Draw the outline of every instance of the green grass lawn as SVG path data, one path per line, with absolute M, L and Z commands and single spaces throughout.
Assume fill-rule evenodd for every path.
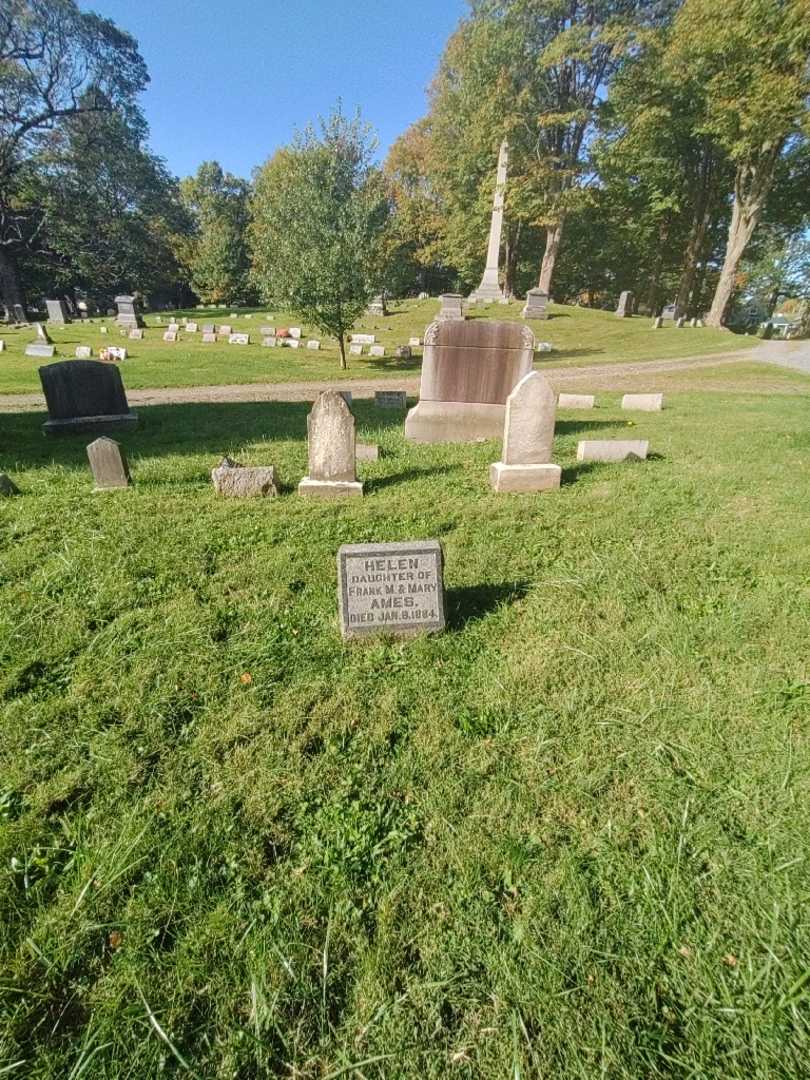
M 486 481 L 498 444 L 437 447 L 406 445 L 399 417 L 356 402 L 360 437 L 380 442 L 381 460 L 361 466 L 367 496 L 341 504 L 304 501 L 293 490 L 306 468 L 305 405 L 280 403 L 143 407 L 141 430 L 125 437 L 136 487 L 94 496 L 83 441 L 45 441 L 36 413 L 3 417 L 0 461 L 25 494 L 0 502 L 0 1075 L 31 1078 L 263 1077 L 764 1078 L 807 1076 L 809 975 L 810 459 L 807 380 L 793 374 L 794 395 L 751 393 L 673 393 L 663 414 L 623 414 L 614 393 L 597 412 L 560 412 L 554 456 L 564 469 L 561 491 L 537 496 L 495 496 Z M 340 543 L 433 537 L 444 543 L 449 630 L 437 638 L 344 645 L 337 628 L 335 555 Z M 225 451 L 249 464 L 276 463 L 286 490 L 276 501 L 216 500 L 207 473 Z M 649 461 L 605 466 L 576 464 L 577 439 L 627 435 L 651 440 Z
M 226 309 L 178 311 L 200 322 L 229 323 L 236 332 L 250 332 L 252 343 L 248 346 L 231 346 L 226 343 L 202 345 L 201 334 L 180 334 L 181 340 L 170 345 L 161 339 L 168 318 L 159 326 L 152 315 L 146 316 L 147 330 L 142 342 L 121 339 L 112 319 L 105 320 L 111 331 L 106 336 L 99 333 L 100 321 L 84 325 L 73 323 L 63 329 L 48 328 L 57 347 L 57 358 L 73 358 L 77 344 L 91 345 L 95 352 L 106 344 L 125 344 L 130 356 L 121 366 L 125 386 L 132 389 L 348 378 L 386 378 L 418 373 L 421 360 L 419 349 L 412 361 L 397 361 L 393 350 L 413 336 L 420 336 L 438 311 L 438 301 L 401 301 L 393 305 L 389 317 L 366 316 L 357 330 L 375 332 L 389 354 L 386 358 L 350 357 L 348 371 L 340 372 L 336 343 L 323 339 L 321 352 L 261 347 L 260 326 L 266 322 L 275 326 L 302 325 L 305 337 L 321 335 L 289 314 L 274 312 L 265 321 L 259 309 L 241 311 L 235 320 Z M 552 342 L 555 351 L 538 359 L 538 365 L 578 365 L 627 360 L 640 361 L 733 350 L 754 345 L 757 339 L 710 329 L 676 329 L 670 322 L 656 332 L 647 317 L 619 320 L 612 313 L 551 304 L 551 318 L 543 322 L 531 321 L 537 340 Z M 45 361 L 24 356 L 25 347 L 35 336 L 31 329 L 2 331 L 7 350 L 0 354 L 0 394 L 40 391 L 37 369 Z M 509 304 L 473 307 L 473 317 L 520 319 L 522 301 Z

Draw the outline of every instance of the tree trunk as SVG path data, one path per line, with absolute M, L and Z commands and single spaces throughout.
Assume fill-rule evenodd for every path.
M 690 298 L 693 292 L 697 275 L 697 271 L 706 236 L 712 217 L 712 206 L 711 189 L 714 171 L 714 163 L 710 146 L 706 140 L 704 145 L 699 174 L 699 181 L 696 193 L 692 220 L 675 306 L 674 318 L 685 317 L 690 313 Z
M 550 296 L 554 269 L 563 230 L 564 218 L 562 214 L 556 222 L 546 227 L 546 245 L 541 267 L 538 287 Z
M 782 146 L 781 142 L 764 148 L 757 165 L 739 164 L 735 178 L 734 199 L 725 257 L 706 324 L 720 329 L 724 324 L 735 289 L 737 270 L 742 257 L 761 216 L 767 195 L 770 189 L 778 157 Z
M 520 241 L 521 224 L 519 221 L 514 228 L 507 231 L 505 250 L 504 294 L 507 299 L 512 299 L 515 294 L 515 283 Z
M 20 304 L 24 310 L 24 302 L 21 287 L 20 289 L 16 257 L 0 246 L 0 300 L 5 308 L 9 321 L 16 321 L 14 315 L 14 305 Z
M 346 357 L 344 335 L 340 334 L 338 337 L 338 342 L 340 354 L 340 367 L 343 371 L 347 369 L 347 362 Z

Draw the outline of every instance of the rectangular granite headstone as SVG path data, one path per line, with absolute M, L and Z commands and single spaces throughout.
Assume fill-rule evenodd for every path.
M 26 356 L 42 358 L 52 358 L 55 354 L 55 347 L 53 344 L 35 343 L 31 343 L 26 346 L 25 353 Z
M 217 343 L 217 335 L 213 333 L 204 332 L 201 336 L 202 343 Z
M 650 411 L 661 411 L 663 407 L 663 393 L 649 393 L 647 394 L 627 394 L 623 396 L 621 407 L 625 410 Z
M 594 395 L 585 395 L 564 393 L 560 393 L 558 397 L 558 408 L 593 408 L 595 405 L 595 399 Z
M 42 426 L 46 434 L 56 434 L 80 431 L 99 431 L 124 427 L 135 427 L 138 415 L 130 411 L 120 372 L 116 366 L 93 360 L 71 360 L 40 367 L 39 373 L 50 419 Z
M 549 298 L 548 293 L 538 288 L 534 288 L 527 291 L 526 302 L 522 311 L 522 317 L 532 319 L 544 320 L 548 318 L 547 307 Z
M 441 632 L 446 626 L 443 579 L 443 554 L 440 541 L 429 540 L 371 544 L 349 544 L 341 546 L 337 554 L 339 607 L 342 635 L 347 639 L 378 634 L 409 636 L 425 632 L 430 633 Z
M 364 333 L 354 333 L 350 335 L 350 342 L 354 344 L 367 345 L 375 344 L 377 335 Z
M 319 351 L 321 346 L 320 340 L 316 339 L 309 339 L 306 343 L 306 349 L 309 351 Z
M 65 325 L 71 321 L 64 301 L 58 299 L 56 300 L 46 300 L 46 305 L 48 313 L 48 320 L 55 325 Z
M 649 443 L 645 440 L 586 440 L 578 442 L 577 455 L 577 461 L 612 462 L 619 462 L 631 459 L 645 460 L 647 456 Z
M 407 404 L 406 390 L 385 390 L 375 392 L 375 406 L 379 408 L 400 409 L 405 409 Z
M 244 346 L 250 344 L 250 339 L 249 334 L 243 333 L 234 333 L 230 335 L 228 340 L 230 345 L 240 345 Z
M 144 334 L 144 330 L 141 328 L 131 328 L 128 332 L 129 339 L 134 340 L 143 340 Z
M 143 327 L 143 321 L 137 309 L 135 297 L 130 295 L 123 295 L 115 297 L 115 302 L 117 309 L 116 321 L 119 326 L 125 329 Z
M 385 356 L 385 349 L 383 345 L 379 344 L 369 346 L 369 356 L 374 357 L 381 358 Z
M 461 320 L 465 319 L 463 304 L 463 296 L 460 294 L 442 294 L 439 298 L 441 306 L 439 312 L 436 317 L 436 321 L 453 320 Z
M 84 360 L 92 358 L 93 352 L 92 347 L 88 346 L 77 346 L 75 352 L 75 358 Z

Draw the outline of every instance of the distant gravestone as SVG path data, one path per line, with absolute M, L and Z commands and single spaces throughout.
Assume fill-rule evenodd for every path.
M 459 294 L 442 294 L 439 298 L 441 307 L 436 318 L 437 321 L 453 320 L 462 320 L 465 318 L 463 306 L 463 297 Z
M 117 308 L 116 323 L 121 327 L 128 329 L 142 327 L 143 321 L 137 309 L 135 297 L 130 295 L 116 296 L 114 301 Z
M 0 339 L 0 352 L 1 352 L 5 351 L 6 345 L 5 346 L 5 341 L 4 339 Z
M 269 326 L 260 326 L 260 334 L 263 336 L 275 336 L 276 327 L 267 325 Z
M 615 315 L 623 318 L 632 317 L 634 305 L 634 294 L 630 291 L 623 291 L 620 295 L 618 306 Z
M 369 346 L 369 356 L 379 358 L 385 357 L 385 350 L 384 346 L 379 344 Z
M 274 336 L 267 336 L 262 338 L 262 347 L 275 347 L 277 344 L 277 338 Z
M 278 491 L 274 466 L 246 467 L 226 457 L 212 470 L 211 477 L 217 495 L 229 497 L 273 497 L 278 495 Z
M 128 338 L 132 340 L 143 340 L 144 334 L 144 330 L 141 328 L 131 328 L 128 332 Z
M 188 321 L 187 319 L 185 326 L 186 331 L 190 333 L 196 333 L 198 330 L 198 323 L 193 321 Z
M 584 395 L 560 393 L 558 399 L 558 408 L 594 408 L 595 404 L 595 397 L 592 395 Z
M 320 395 L 308 417 L 308 474 L 299 482 L 298 493 L 303 496 L 327 498 L 363 495 L 363 486 L 356 478 L 355 420 L 341 394 L 329 389 Z
M 107 346 L 99 351 L 99 361 L 116 362 L 127 360 L 127 349 L 122 346 Z
M 131 486 L 131 481 L 126 456 L 119 444 L 110 438 L 102 437 L 87 446 L 88 457 L 95 482 L 95 491 L 102 491 Z
M 376 343 L 376 335 L 363 333 L 354 333 L 350 335 L 350 343 L 364 345 L 371 345 Z
M 503 441 L 502 460 L 493 464 L 490 469 L 490 484 L 496 492 L 536 492 L 560 488 L 561 467 L 551 463 L 556 411 L 555 394 L 549 381 L 537 371 L 531 371 L 522 378 L 507 399 Z
M 421 337 L 411 337 L 409 340 L 409 346 L 412 348 L 417 348 L 422 346 L 423 342 Z
M 27 317 L 23 305 L 17 303 L 13 305 L 13 315 L 16 324 L 23 324 L 27 323 Z
M 65 304 L 62 300 L 46 300 L 46 305 L 48 313 L 48 320 L 55 325 L 65 325 L 71 321 Z
M 39 368 L 39 373 L 50 419 L 42 426 L 45 434 L 55 434 L 135 427 L 138 421 L 137 414 L 130 411 L 120 373 L 117 367 L 93 360 L 70 360 L 56 363 Z
M 503 436 L 506 399 L 523 377 L 534 368 L 534 335 L 529 327 L 517 321 L 453 320 L 433 323 L 426 329 L 419 402 L 408 414 L 405 424 L 405 438 L 415 442 L 469 442 Z
M 249 334 L 243 333 L 234 333 L 229 336 L 228 343 L 232 345 L 239 345 L 244 346 L 250 344 L 250 339 Z
M 310 351 L 316 351 L 320 350 L 321 344 L 320 340 L 316 339 L 309 339 L 306 343 L 306 349 Z
M 396 347 L 394 354 L 397 359 L 411 359 L 412 355 L 412 351 L 410 345 L 401 345 Z
M 20 494 L 19 490 L 12 480 L 7 474 L 0 472 L 0 497 L 9 497 Z
M 180 330 L 180 326 L 177 321 L 171 320 L 167 326 L 167 331 L 177 334 Z
M 627 394 L 623 396 L 621 407 L 626 410 L 649 411 L 661 411 L 663 408 L 663 393 L 652 393 L 650 394 Z
M 663 327 L 663 323 L 664 321 L 663 316 L 659 316 L 654 319 L 653 324 L 653 329 L 659 329 Z
M 293 338 L 287 338 L 282 341 L 283 346 L 294 349 L 298 349 L 301 343 L 299 339 Z
M 617 462 L 635 459 L 642 460 L 646 459 L 648 451 L 648 440 L 586 440 L 578 442 L 577 455 L 577 461 L 610 462 Z
M 398 636 L 440 632 L 445 629 L 445 616 L 442 548 L 437 540 L 373 544 L 349 544 L 341 546 L 337 554 L 339 607 L 342 636 L 347 639 L 377 634 L 390 634 Z
M 424 291 L 423 291 L 418 294 L 418 298 L 421 302 L 422 301 L 429 299 L 429 293 Z
M 217 335 L 212 332 L 210 333 L 203 333 L 201 337 L 202 343 L 217 343 Z
M 289 335 L 292 339 L 296 340 L 300 340 L 302 336 L 302 329 L 299 327 L 289 327 Z
M 218 332 L 220 336 L 225 336 L 229 337 L 233 333 L 232 326 L 228 324 L 221 324 L 218 328 Z
M 82 360 L 91 359 L 93 354 L 92 346 L 77 346 L 75 352 L 75 358 Z
M 692 318 L 690 321 L 690 325 L 692 328 L 696 328 L 698 323 L 698 322 L 697 318 Z
M 685 324 L 686 320 L 684 316 L 680 316 L 675 320 L 675 325 L 677 329 L 683 328 L 684 324 Z
M 108 329 L 105 325 L 101 325 L 99 329 L 100 329 L 100 333 L 105 335 L 108 333 Z
M 405 409 L 407 405 L 406 390 L 385 390 L 385 391 L 375 391 L 375 406 L 379 408 L 394 409 Z
M 34 322 L 33 325 L 36 331 L 37 337 L 37 343 L 47 344 L 51 344 L 52 340 L 47 331 L 41 322 Z
M 163 341 L 169 343 L 175 343 L 178 339 L 178 335 L 177 331 L 171 330 L 166 330 L 163 335 Z
M 363 345 L 360 343 L 352 342 L 349 346 L 349 354 L 352 355 L 358 355 L 358 356 L 363 354 Z
M 55 346 L 52 344 L 46 344 L 38 342 L 27 344 L 25 351 L 26 356 L 41 358 L 52 358 L 55 354 Z
M 522 311 L 523 318 L 544 320 L 548 318 L 547 308 L 549 297 L 546 292 L 538 288 L 528 289 L 525 306 Z
M 216 334 L 216 328 L 215 324 L 211 323 L 204 323 L 202 327 L 202 334 Z
M 379 294 L 374 297 L 369 306 L 368 310 L 370 315 L 384 316 L 388 315 L 384 294 Z

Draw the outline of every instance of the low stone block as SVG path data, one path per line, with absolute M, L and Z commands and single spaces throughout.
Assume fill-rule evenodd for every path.
M 311 339 L 306 342 L 306 349 L 310 351 L 316 351 L 320 350 L 321 344 L 320 340 L 315 339 Z
M 663 316 L 659 316 L 654 319 L 653 324 L 653 329 L 659 329 L 663 327 Z
M 395 348 L 395 357 L 399 359 L 411 359 L 412 355 L 411 345 L 401 345 Z
M 133 328 L 128 331 L 128 338 L 134 340 L 142 340 L 144 336 L 144 332 L 142 328 Z
M 216 332 L 216 325 L 212 323 L 204 323 L 202 327 L 202 333 L 205 335 L 214 335 Z
M 0 473 L 0 497 L 9 497 L 20 494 L 20 491 L 8 475 L 4 473 Z
M 377 461 L 379 458 L 379 448 L 376 444 L 358 443 L 356 445 L 356 459 L 359 461 Z
M 354 343 L 354 342 L 349 345 L 349 354 L 359 356 L 363 354 L 363 345 L 360 343 Z
M 509 465 L 502 462 L 496 462 L 490 466 L 490 484 L 494 491 L 501 493 L 530 493 L 558 489 L 561 481 L 561 467 L 554 464 L 527 464 Z
M 274 337 L 276 333 L 276 328 L 273 326 L 266 325 L 268 326 L 260 326 L 260 335 L 267 337 L 272 336 Z
M 102 325 L 101 327 L 100 325 L 100 333 L 105 335 L 108 333 L 108 329 L 106 326 Z
M 445 611 L 443 577 L 443 552 L 438 540 L 412 541 L 377 544 L 352 544 L 340 546 L 337 557 L 339 610 L 342 635 L 347 639 L 379 634 L 402 636 L 440 632 L 445 629 Z
M 380 358 L 385 356 L 385 349 L 383 345 L 376 344 L 370 346 L 369 351 L 369 356 L 374 357 Z
M 586 440 L 578 442 L 577 455 L 577 461 L 610 462 L 620 462 L 630 459 L 645 460 L 647 456 L 649 443 L 645 440 Z
M 663 407 L 663 393 L 656 393 L 654 394 L 627 394 L 623 396 L 621 405 L 622 409 L 628 410 L 645 411 L 661 411 Z
M 594 408 L 595 404 L 595 395 L 580 395 L 576 394 L 560 393 L 558 399 L 558 407 L 575 409 L 582 408 Z
M 229 337 L 233 332 L 232 326 L 228 324 L 223 324 L 218 327 L 218 335 Z
M 2 339 L 0 339 L 0 352 L 6 351 L 5 350 L 5 341 Z
M 32 343 L 26 346 L 25 353 L 26 356 L 42 358 L 52 358 L 55 354 L 55 345 L 49 344 Z
M 540 353 L 549 353 L 553 351 L 553 347 L 552 343 L 548 342 L 538 342 L 536 345 L 536 351 Z
M 422 347 L 423 341 L 421 337 L 410 337 L 409 340 L 409 347 L 414 348 Z
M 194 333 L 198 332 L 198 323 L 194 321 L 186 321 L 185 326 L 186 331 L 190 333 Z
M 167 332 L 178 334 L 180 330 L 180 326 L 178 322 L 173 321 L 168 324 L 167 328 Z
M 350 335 L 350 342 L 354 344 L 365 345 L 371 345 L 376 343 L 376 335 L 364 333 L 354 333 Z
M 300 482 L 297 489 L 300 496 L 326 499 L 363 496 L 363 484 L 359 481 L 335 481 L 315 480 L 305 476 Z
M 297 349 L 300 347 L 301 343 L 300 339 L 292 338 L 286 338 L 281 340 L 282 345 L 288 348 Z
M 233 333 L 229 335 L 228 344 L 235 345 L 245 346 L 250 344 L 250 338 L 249 334 L 243 333 Z
M 217 343 L 217 334 L 213 333 L 202 333 L 201 338 L 202 343 Z
M 173 343 L 177 341 L 177 332 L 173 331 L 166 331 L 163 335 L 163 341 L 169 343 Z
M 300 327 L 289 327 L 289 333 L 290 337 L 295 340 L 300 340 L 302 336 L 302 331 Z
M 271 348 L 277 346 L 277 338 L 274 336 L 266 336 L 262 338 L 262 346 Z
M 400 409 L 404 410 L 407 406 L 407 396 L 405 390 L 385 390 L 375 392 L 375 406 L 379 408 L 396 409 Z
M 217 495 L 229 497 L 273 497 L 278 495 L 278 491 L 274 466 L 246 467 L 226 457 L 210 474 Z
M 88 346 L 77 346 L 75 352 L 75 359 L 91 359 L 93 355 L 92 347 Z

